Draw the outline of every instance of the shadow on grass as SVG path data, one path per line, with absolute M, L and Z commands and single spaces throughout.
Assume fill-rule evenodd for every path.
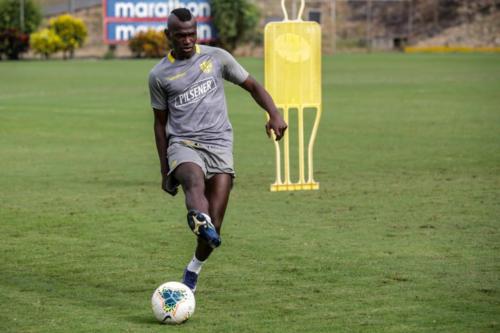
M 152 315 L 150 316 L 146 316 L 134 315 L 136 316 L 132 316 L 126 317 L 126 320 L 132 323 L 139 324 L 148 324 L 157 326 L 162 324 L 159 323 Z
M 161 180 L 155 181 L 141 181 L 125 179 L 107 179 L 93 178 L 89 178 L 81 181 L 81 183 L 88 184 L 96 184 L 109 186 L 124 187 L 141 187 L 160 186 Z
M 174 325 L 162 324 L 156 320 L 153 316 L 154 315 L 148 316 L 134 315 L 136 316 L 130 316 L 126 317 L 127 321 L 134 324 L 147 325 L 152 327 L 167 326 L 171 329 L 189 326 L 193 323 L 191 319 L 179 325 L 173 324 Z

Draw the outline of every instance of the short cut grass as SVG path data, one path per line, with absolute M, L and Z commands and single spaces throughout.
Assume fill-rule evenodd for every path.
M 151 294 L 161 283 L 180 279 L 197 243 L 187 224 L 183 193 L 171 198 L 160 189 L 160 171 L 152 127 L 153 118 L 147 88 L 147 74 L 158 60 L 0 62 L 0 309 L 0 332 L 73 333 L 77 332 L 192 333 L 198 332 L 239 333 L 270 332 L 359 333 L 500 332 L 500 136 L 500 56 L 468 54 L 464 55 L 342 54 L 323 58 L 323 112 L 315 152 L 315 177 L 321 186 L 319 191 L 269 193 L 269 185 L 274 181 L 274 148 L 264 131 L 265 114 L 244 90 L 232 84 L 225 85 L 229 114 L 234 130 L 234 151 L 237 176 L 222 230 L 223 244 L 205 264 L 198 283 L 195 315 L 181 327 L 164 327 L 156 322 L 151 310 Z M 262 83 L 263 59 L 238 59 L 248 71 Z M 290 134 L 297 134 L 296 118 L 290 121 Z M 313 113 L 305 115 L 309 126 Z

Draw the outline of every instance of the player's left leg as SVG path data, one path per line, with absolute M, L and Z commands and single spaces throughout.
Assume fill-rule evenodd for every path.
M 205 194 L 209 204 L 209 214 L 218 234 L 220 235 L 223 220 L 227 206 L 232 185 L 233 177 L 229 174 L 217 174 L 206 181 Z M 195 256 L 201 260 L 206 260 L 213 250 L 210 246 L 209 246 L 201 239 L 199 238 Z
M 205 195 L 209 203 L 209 214 L 218 233 L 220 234 L 222 224 L 228 202 L 233 180 L 233 176 L 229 174 L 217 174 L 206 181 Z M 208 243 L 199 237 L 196 249 L 195 255 L 184 271 L 183 282 L 190 287 L 193 291 L 196 289 L 197 279 L 203 264 L 213 251 L 213 249 Z
M 213 177 L 206 181 L 205 195 L 209 203 L 209 212 L 212 217 L 215 228 L 220 233 L 221 228 L 223 220 L 226 210 L 229 199 L 230 192 L 232 188 L 233 180 L 233 176 L 230 174 L 217 174 L 213 176 Z

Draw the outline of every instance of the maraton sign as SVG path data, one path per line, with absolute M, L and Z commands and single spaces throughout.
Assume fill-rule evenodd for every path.
M 212 21 L 210 0 L 103 0 L 104 36 L 104 40 L 109 44 L 117 44 L 127 42 L 132 36 L 141 31 L 152 29 L 163 31 L 166 26 L 168 16 L 172 10 L 181 7 L 187 7 L 197 19 L 198 41 L 205 42 L 215 39 L 215 29 Z

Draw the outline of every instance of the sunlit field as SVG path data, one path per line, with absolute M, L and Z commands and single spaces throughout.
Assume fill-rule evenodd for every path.
M 195 246 L 195 239 L 186 224 L 183 194 L 173 198 L 161 192 L 159 165 L 154 142 L 146 75 L 156 61 L 123 60 L 105 61 L 38 61 L 0 62 L 0 332 L 271 332 L 498 332 L 500 328 L 500 56 L 488 55 L 412 55 L 394 54 L 344 55 L 323 58 L 323 113 L 315 150 L 315 179 L 320 182 L 320 191 L 271 193 L 268 188 L 274 180 L 274 148 L 264 132 L 265 116 L 245 91 L 229 83 L 226 88 L 230 116 L 235 132 L 235 158 L 237 177 L 223 227 L 223 244 L 204 266 L 196 295 L 196 313 L 184 326 L 166 327 L 155 322 L 149 300 L 154 289 L 164 281 L 179 280 Z M 263 82 L 263 59 L 239 59 L 256 78 Z

